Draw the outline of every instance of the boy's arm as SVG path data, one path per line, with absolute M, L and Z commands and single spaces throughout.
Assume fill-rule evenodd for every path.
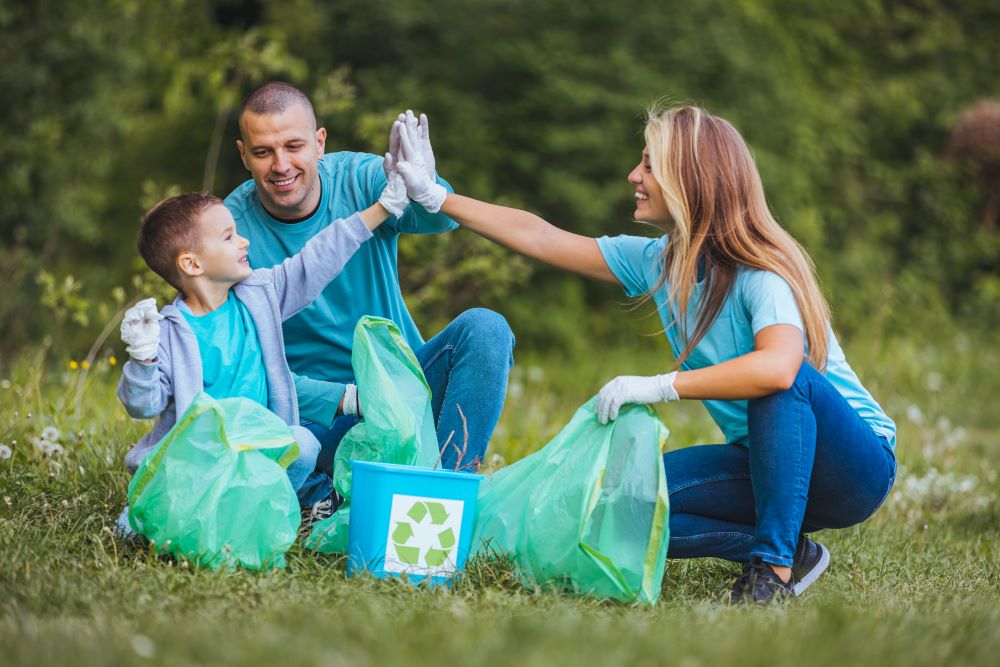
M 337 416 L 345 390 L 345 385 L 341 383 L 319 380 L 299 375 L 292 372 L 299 408 L 300 418 L 329 428 Z
M 317 298 L 325 287 L 337 276 L 362 243 L 371 238 L 373 232 L 389 215 L 381 204 L 377 203 L 367 209 L 342 220 L 335 220 L 309 240 L 300 252 L 269 269 L 260 269 L 255 273 L 268 275 L 276 290 L 280 309 L 280 316 L 283 321 L 295 315 Z
M 151 419 L 160 415 L 166 408 L 173 393 L 171 380 L 161 369 L 158 363 L 144 363 L 130 360 L 125 363 L 118 389 L 118 396 L 130 416 L 139 419 Z

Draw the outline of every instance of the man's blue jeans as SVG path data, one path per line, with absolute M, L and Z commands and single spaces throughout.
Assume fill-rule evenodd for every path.
M 799 534 L 826 528 L 845 528 L 862 522 L 872 515 L 888 495 L 895 480 L 896 460 L 886 440 L 874 432 L 824 376 L 804 362 L 791 389 L 748 401 L 748 446 L 734 444 L 693 446 L 669 452 L 664 455 L 670 503 L 669 558 L 715 557 L 744 562 L 756 556 L 778 566 L 791 566 Z
M 441 467 L 447 470 L 472 470 L 482 461 L 489 441 L 501 413 L 513 360 L 514 336 L 504 317 L 496 312 L 481 308 L 473 308 L 462 313 L 438 334 L 414 351 L 432 391 L 432 408 L 436 423 L 439 446 L 443 446 L 451 434 L 451 444 L 442 456 Z M 329 428 L 315 423 L 303 423 L 319 440 L 321 448 L 316 471 L 299 490 L 300 503 L 305 506 L 322 499 L 332 490 L 331 480 L 334 454 L 344 434 L 359 421 L 355 416 L 340 416 Z M 468 427 L 468 447 L 459 462 L 459 452 L 465 443 L 462 418 L 456 406 L 460 406 Z

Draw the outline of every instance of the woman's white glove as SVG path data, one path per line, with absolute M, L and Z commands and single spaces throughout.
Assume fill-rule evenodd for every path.
M 600 423 L 605 424 L 616 419 L 623 404 L 642 404 L 680 400 L 674 386 L 677 371 L 651 377 L 641 376 L 619 376 L 607 383 L 598 393 L 596 401 L 596 413 Z
M 121 326 L 121 340 L 127 344 L 126 352 L 134 359 L 138 361 L 149 361 L 157 357 L 160 335 L 160 327 L 159 322 L 164 317 L 157 311 L 155 298 L 149 298 L 141 301 L 126 311 Z
M 396 159 L 391 151 L 385 154 L 383 168 L 387 179 L 387 183 L 378 201 L 388 213 L 398 218 L 409 204 L 406 186 L 396 166 Z M 394 123 L 393 132 L 398 135 L 399 130 Z
M 422 134 L 418 124 L 412 128 L 404 121 L 396 120 L 394 131 L 397 126 L 400 136 L 400 151 L 396 166 L 404 181 L 409 199 L 420 204 L 427 212 L 434 213 L 439 211 L 447 196 L 447 190 L 435 181 L 433 166 L 428 169 L 425 155 L 430 154 L 433 160 L 433 153 L 430 148 L 429 134 Z

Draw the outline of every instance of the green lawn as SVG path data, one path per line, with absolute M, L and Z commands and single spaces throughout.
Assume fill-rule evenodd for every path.
M 849 348 L 849 359 L 899 426 L 900 478 L 886 506 L 868 523 L 852 529 L 819 533 L 834 555 L 830 570 L 804 597 L 788 605 L 764 609 L 728 608 L 717 599 L 738 568 L 722 561 L 668 561 L 661 599 L 655 607 L 638 607 L 523 590 L 502 562 L 478 562 L 453 590 L 416 590 L 400 583 L 361 578 L 346 580 L 343 559 L 319 556 L 293 546 L 287 570 L 266 574 L 196 571 L 115 542 L 109 529 L 123 502 L 127 481 L 121 455 L 145 427 L 126 418 L 113 394 L 119 368 L 98 362 L 77 391 L 81 370 L 36 371 L 43 364 L 28 355 L 0 367 L 0 439 L 14 454 L 0 463 L 0 652 L 2 664 L 327 665 L 676 664 L 688 667 L 717 664 L 892 665 L 995 664 L 1000 651 L 1000 480 L 999 351 L 958 338 L 931 349 L 905 342 L 888 345 L 862 340 Z M 574 409 L 616 373 L 645 373 L 666 363 L 653 341 L 641 340 L 628 349 L 603 349 L 598 357 L 568 360 L 520 354 L 501 424 L 491 446 L 490 465 L 514 461 L 544 444 L 570 417 Z M 671 430 L 671 448 L 713 441 L 718 434 L 699 405 L 665 405 L 659 413 Z M 48 425 L 59 428 L 63 453 L 46 458 L 29 443 Z

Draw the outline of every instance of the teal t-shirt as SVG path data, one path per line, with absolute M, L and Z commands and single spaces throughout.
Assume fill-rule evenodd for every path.
M 430 214 L 417 204 L 410 204 L 400 218 L 391 217 L 373 231 L 373 237 L 361 246 L 342 271 L 310 306 L 283 323 L 285 353 L 291 370 L 303 377 L 295 379 L 302 417 L 323 423 L 331 422 L 344 388 L 333 394 L 325 383 L 310 382 L 309 378 L 339 383 L 353 382 L 351 351 L 355 324 L 364 315 L 380 316 L 395 322 L 409 345 L 416 350 L 424 341 L 403 300 L 397 269 L 397 241 L 399 233 L 442 233 L 456 228 L 458 224 L 442 214 Z M 309 218 L 293 223 L 281 222 L 270 216 L 260 202 L 255 183 L 249 180 L 232 192 L 224 201 L 234 217 L 239 233 L 250 241 L 248 253 L 252 268 L 270 267 L 299 252 L 309 239 L 327 226 L 365 209 L 377 202 L 386 184 L 382 157 L 366 153 L 338 152 L 324 155 L 318 167 L 322 191 L 319 207 Z M 438 182 L 451 191 L 450 186 L 439 177 Z
M 225 303 L 215 310 L 200 316 L 194 315 L 183 301 L 180 309 L 196 336 L 203 367 L 204 391 L 216 399 L 239 397 L 251 399 L 266 407 L 268 403 L 266 373 L 256 327 L 247 308 L 231 290 Z
M 790 287 L 784 279 L 772 272 L 740 268 L 733 286 L 716 319 L 706 334 L 682 365 L 684 371 L 717 364 L 754 351 L 754 336 L 765 327 L 776 324 L 790 324 L 802 330 L 803 326 L 799 310 Z M 623 235 L 598 238 L 598 245 L 610 269 L 622 284 L 627 296 L 640 297 L 656 284 L 662 272 L 666 236 L 655 239 Z M 839 343 L 831 329 L 826 377 L 874 431 L 885 438 L 892 448 L 895 444 L 895 425 L 865 388 L 847 362 Z M 704 400 L 704 404 L 724 434 L 727 442 L 745 444 L 747 437 L 747 401 Z M 683 350 L 682 339 L 666 304 L 669 286 L 664 285 L 653 296 L 675 357 Z M 693 292 L 690 313 L 695 314 L 693 306 L 701 298 L 700 282 Z M 693 333 L 696 317 L 689 317 L 689 334 Z

